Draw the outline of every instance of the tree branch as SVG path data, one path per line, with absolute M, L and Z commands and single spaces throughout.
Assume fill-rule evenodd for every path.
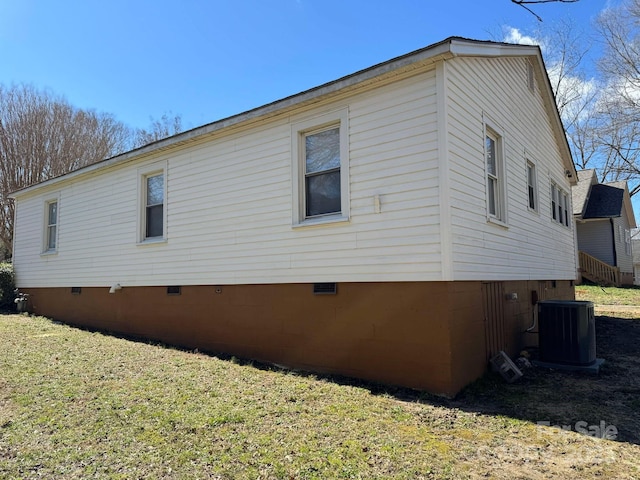
M 522 7 L 536 17 L 537 20 L 541 22 L 543 21 L 541 17 L 528 7 L 525 5 L 530 4 L 557 3 L 574 3 L 580 0 L 511 0 L 511 2 Z

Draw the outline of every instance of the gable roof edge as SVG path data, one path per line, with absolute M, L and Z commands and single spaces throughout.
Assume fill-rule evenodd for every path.
M 560 138 L 559 144 L 566 169 L 572 173 L 571 182 L 575 183 L 577 176 L 560 117 L 555 105 L 555 101 L 539 47 L 528 45 L 521 45 L 475 40 L 458 37 L 450 37 L 442 41 L 372 66 L 332 81 L 235 115 L 218 120 L 140 147 L 48 180 L 20 189 L 10 194 L 10 198 L 15 198 L 29 193 L 34 190 L 89 174 L 93 172 L 129 162 L 160 151 L 182 145 L 227 128 L 275 115 L 287 109 L 311 103 L 329 95 L 365 84 L 412 67 L 417 68 L 439 60 L 459 56 L 509 57 L 520 56 L 535 57 L 545 79 L 546 90 L 543 94 L 545 105 L 553 111 L 555 120 L 554 131 Z
M 623 208 L 626 214 L 628 223 L 631 228 L 637 228 L 637 222 L 636 224 L 635 214 L 631 200 L 627 182 L 625 180 L 625 184 L 623 198 Z
M 545 81 L 541 86 L 543 90 L 543 101 L 552 118 L 552 127 L 556 136 L 569 180 L 573 186 L 578 182 L 577 173 L 568 142 L 562 120 L 558 111 L 554 93 L 547 72 L 543 57 L 539 45 L 529 45 L 498 43 L 486 44 L 488 43 L 453 37 L 451 41 L 451 52 L 454 56 L 469 57 L 518 57 L 525 56 L 536 59 L 537 66 Z

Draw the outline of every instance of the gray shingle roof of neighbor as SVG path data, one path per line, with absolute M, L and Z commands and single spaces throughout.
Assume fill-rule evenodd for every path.
M 621 216 L 623 206 L 624 194 L 624 182 L 615 182 L 612 184 L 600 184 L 592 185 L 588 201 L 583 217 L 584 219 L 595 218 L 608 218 Z M 616 185 L 622 183 L 622 188 Z
M 592 180 L 595 174 L 595 169 L 589 169 L 585 170 L 581 170 L 577 172 L 578 182 L 576 185 L 572 186 L 571 192 L 572 196 L 573 212 L 574 215 L 582 215 L 585 211 L 586 204 L 592 183 L 597 183 Z

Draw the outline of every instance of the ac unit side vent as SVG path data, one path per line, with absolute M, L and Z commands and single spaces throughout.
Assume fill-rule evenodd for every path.
M 335 295 L 337 292 L 337 283 L 313 283 L 313 293 L 317 295 Z
M 595 317 L 593 303 L 581 301 L 542 301 L 538 303 L 539 335 L 539 344 L 540 360 L 545 362 L 575 365 L 590 365 L 596 362 Z

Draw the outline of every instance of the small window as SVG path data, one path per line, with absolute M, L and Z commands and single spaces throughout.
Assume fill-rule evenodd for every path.
M 537 182 L 535 165 L 531 162 L 527 161 L 526 171 L 527 179 L 528 206 L 532 210 L 537 211 L 538 206 L 537 191 Z
M 139 171 L 140 177 L 139 201 L 140 203 L 140 218 L 139 241 L 153 243 L 166 239 L 166 222 L 167 218 L 166 205 L 166 167 L 160 168 L 156 165 Z
M 485 124 L 485 140 L 484 144 L 487 196 L 487 214 L 489 219 L 497 220 L 500 222 L 506 222 L 506 202 L 504 194 L 504 168 L 503 145 L 502 136 L 495 130 Z
M 341 167 L 340 156 L 340 127 L 332 127 L 323 131 L 306 134 L 304 138 L 305 160 L 305 217 L 308 218 L 322 215 L 341 213 L 341 198 L 340 171 Z
M 527 81 L 528 87 L 531 92 L 535 92 L 535 78 L 534 69 L 533 65 L 529 59 L 527 62 Z
M 558 201 L 557 205 L 558 211 L 558 221 L 561 225 L 562 224 L 564 223 L 563 218 L 564 205 L 563 204 L 563 194 L 559 190 L 558 195 Z
M 292 124 L 292 135 L 293 169 L 295 181 L 293 183 L 294 214 L 293 225 L 325 223 L 348 220 L 349 214 L 348 119 L 347 109 L 338 112 L 317 117 L 307 121 Z
M 625 251 L 626 255 L 631 255 L 631 236 L 629 228 L 624 230 L 625 247 Z
M 146 229 L 145 238 L 154 238 L 163 236 L 163 220 L 164 198 L 164 174 L 160 174 L 146 177 L 146 184 L 145 227 Z
M 552 182 L 551 187 L 551 214 L 552 220 L 567 227 L 570 227 L 569 214 L 569 198 L 567 193 L 556 184 Z
M 58 200 L 50 200 L 45 203 L 45 223 L 44 246 L 43 251 L 46 253 L 51 253 L 56 252 L 57 248 L 58 224 Z

